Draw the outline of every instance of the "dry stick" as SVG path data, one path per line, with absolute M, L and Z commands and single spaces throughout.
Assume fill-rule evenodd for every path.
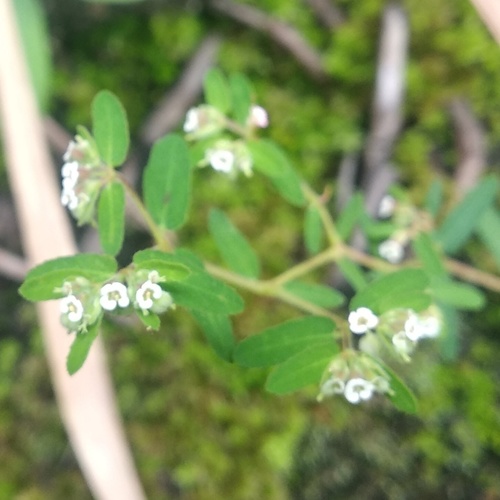
M 478 12 L 483 21 L 499 45 L 500 43 L 500 2 L 497 0 L 471 0 L 471 2 Z
M 365 190 L 367 209 L 373 214 L 389 184 L 394 180 L 394 173 L 388 163 L 393 147 L 401 126 L 402 109 L 405 87 L 405 76 L 408 42 L 408 25 L 406 15 L 400 6 L 390 5 L 384 10 L 382 25 L 382 30 L 379 48 L 373 107 L 372 124 L 365 151 L 365 169 L 363 177 L 363 186 Z
M 25 252 L 30 266 L 54 257 L 75 253 L 75 245 L 68 221 L 59 202 L 59 193 L 44 134 L 24 60 L 11 1 L 1 0 L 0 6 L 0 101 L 3 141 L 6 154 L 9 178 L 15 200 Z M 39 304 L 37 308 L 55 393 L 62 419 L 81 468 L 94 498 L 98 500 L 141 500 L 145 498 L 135 470 L 118 412 L 102 345 L 99 339 L 95 341 L 84 367 L 71 378 L 66 371 L 65 361 L 72 338 L 59 323 L 58 303 L 52 301 Z
M 231 0 L 210 0 L 209 5 L 220 12 L 240 22 L 245 25 L 265 33 L 292 54 L 296 58 L 312 77 L 318 81 L 322 81 L 327 80 L 328 76 L 325 70 L 320 56 L 296 30 L 287 24 L 271 17 L 259 10 L 250 6 L 232 2 Z
M 315 13 L 317 18 L 329 29 L 333 31 L 341 26 L 345 21 L 344 16 L 340 9 L 333 4 L 330 0 L 306 0 L 310 7 Z
M 150 145 L 157 139 L 167 132 L 176 127 L 185 115 L 187 109 L 195 102 L 201 91 L 204 74 L 214 64 L 221 42 L 219 37 L 215 35 L 209 35 L 203 41 L 181 76 L 179 80 L 172 90 L 168 92 L 158 105 L 156 110 L 149 116 L 141 130 L 141 138 L 145 144 Z
M 457 148 L 459 152 L 459 160 L 455 174 L 455 180 L 454 185 L 456 198 L 460 199 L 475 185 L 486 169 L 486 148 L 484 132 L 480 124 L 473 114 L 471 109 L 467 102 L 463 100 L 456 99 L 452 103 L 450 109 L 455 128 L 455 132 Z

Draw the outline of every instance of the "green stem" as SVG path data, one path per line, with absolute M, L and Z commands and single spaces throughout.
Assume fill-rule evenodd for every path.
M 120 174 L 117 177 L 124 187 L 126 192 L 140 213 L 143 218 L 150 233 L 153 238 L 158 249 L 168 252 L 172 250 L 172 246 L 168 240 L 165 233 L 155 222 L 144 205 L 141 199 L 133 188 Z

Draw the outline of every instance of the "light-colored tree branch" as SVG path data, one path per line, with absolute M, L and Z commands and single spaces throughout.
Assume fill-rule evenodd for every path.
M 478 12 L 478 13 L 496 41 L 500 44 L 500 2 L 497 0 L 471 0 L 471 2 Z
M 47 145 L 44 139 L 44 132 L 25 64 L 13 10 L 12 0 L 0 0 L 0 100 L 3 143 L 7 161 L 9 179 L 15 202 L 25 254 L 30 266 L 54 257 L 76 253 L 76 249 L 68 220 L 59 202 L 59 192 Z M 133 463 L 117 408 L 102 344 L 97 339 L 83 368 L 71 378 L 66 371 L 65 363 L 71 338 L 59 323 L 58 303 L 52 301 L 39 304 L 37 308 L 55 394 L 63 422 L 85 478 L 94 497 L 98 500 L 141 500 L 145 498 Z

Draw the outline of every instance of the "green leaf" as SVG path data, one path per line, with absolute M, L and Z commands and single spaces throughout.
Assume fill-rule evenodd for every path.
M 450 280 L 433 280 L 431 283 L 431 295 L 438 301 L 458 309 L 471 310 L 479 310 L 484 308 L 486 300 L 484 294 L 478 289 L 471 285 Z
M 436 217 L 441 209 L 443 196 L 443 184 L 441 180 L 437 179 L 432 182 L 426 195 L 425 206 L 426 210 L 434 217 Z
M 345 298 L 343 294 L 331 287 L 319 284 L 315 284 L 298 281 L 292 281 L 283 286 L 287 291 L 300 298 L 321 307 L 328 308 L 334 308 L 344 304 Z
M 443 320 L 442 328 L 437 340 L 441 357 L 446 361 L 452 361 L 456 360 L 459 354 L 460 343 L 458 334 L 460 326 L 460 318 L 457 310 L 451 307 L 439 304 L 439 308 L 442 314 Z
M 14 8 L 31 79 L 40 110 L 46 110 L 52 90 L 52 64 L 51 41 L 45 14 L 40 1 L 34 0 L 16 0 L 13 4 Z
M 217 314 L 207 311 L 192 311 L 193 316 L 204 332 L 206 336 L 207 340 L 218 356 L 227 361 L 232 362 L 233 353 L 235 345 L 235 341 L 231 321 L 227 315 Z
M 160 327 L 161 323 L 160 317 L 157 314 L 149 312 L 146 314 L 141 310 L 135 310 L 136 314 L 148 331 L 158 331 Z
M 422 264 L 424 269 L 430 277 L 446 277 L 448 274 L 444 266 L 443 259 L 445 257 L 440 254 L 435 244 L 428 233 L 419 233 L 412 243 L 413 250 Z
M 441 226 L 436 233 L 437 240 L 441 242 L 443 249 L 446 253 L 453 254 L 459 251 L 469 238 L 476 227 L 478 227 L 481 217 L 491 206 L 495 200 L 498 189 L 498 181 L 494 176 L 489 176 L 484 179 L 472 190 L 465 196 L 461 203 L 454 208 L 448 215 Z
M 350 306 L 351 311 L 360 307 L 368 307 L 376 314 L 380 314 L 388 310 L 396 308 L 409 308 L 419 311 L 428 307 L 431 303 L 431 298 L 427 292 L 427 288 L 429 284 L 429 280 L 425 272 L 419 269 L 404 269 L 381 277 L 373 281 L 366 287 L 358 292 L 351 301 Z
M 489 208 L 480 218 L 479 223 L 476 227 L 476 231 L 479 237 L 491 254 L 498 268 L 500 269 L 500 239 L 498 236 L 500 233 L 500 215 L 497 210 L 493 208 Z
M 100 321 L 99 321 L 88 328 L 88 331 L 83 333 L 81 332 L 77 333 L 69 351 L 66 362 L 67 371 L 71 375 L 75 374 L 82 366 L 88 355 L 91 347 L 99 332 Z
M 284 152 L 272 141 L 264 139 L 247 141 L 247 146 L 252 156 L 254 168 L 270 178 L 278 191 L 286 200 L 295 205 L 302 206 L 305 202 L 304 196 L 302 191 L 300 178 L 297 174 Z
M 116 273 L 117 269 L 117 264 L 114 258 L 108 255 L 88 254 L 80 254 L 72 256 L 63 257 L 47 261 L 35 267 L 29 271 L 24 282 L 19 290 L 20 294 L 26 299 L 32 301 L 39 301 L 56 299 L 65 295 L 61 292 L 55 292 L 56 288 L 60 288 L 65 281 L 71 281 L 78 277 L 82 277 L 87 279 L 91 282 L 102 283 L 106 281 Z
M 96 95 L 92 102 L 92 131 L 101 157 L 106 164 L 113 167 L 121 165 L 125 160 L 128 152 L 129 144 L 129 134 L 127 117 L 125 110 L 117 97 L 109 91 L 103 90 Z
M 188 147 L 181 135 L 169 134 L 155 143 L 146 166 L 143 179 L 143 190 L 145 203 L 148 210 L 156 223 L 173 230 L 182 226 L 187 216 L 189 205 L 191 186 L 191 168 Z
M 236 291 L 227 285 L 204 273 L 197 272 L 190 275 L 185 280 L 169 283 L 167 288 L 173 297 L 176 304 L 191 310 L 202 311 L 209 311 L 212 313 L 227 314 L 235 314 L 241 312 L 244 306 L 243 301 Z
M 182 258 L 175 255 L 157 250 L 148 249 L 136 252 L 133 257 L 133 261 L 137 269 L 156 270 L 161 277 L 165 278 L 167 282 L 172 281 L 185 280 L 191 273 L 189 266 L 184 263 Z
M 361 220 L 365 213 L 364 202 L 364 195 L 360 192 L 356 192 L 349 200 L 336 220 L 336 225 L 337 231 L 341 238 L 345 240 L 350 236 L 355 227 Z
M 349 259 L 345 258 L 337 260 L 337 265 L 342 274 L 348 283 L 352 286 L 355 291 L 361 290 L 367 286 L 368 282 L 364 272 L 362 270 L 358 265 Z
M 335 342 L 331 340 L 318 343 L 295 355 L 285 361 L 272 370 L 266 382 L 266 390 L 276 394 L 286 394 L 312 384 L 318 384 L 332 359 L 338 352 L 338 348 Z
M 417 413 L 418 409 L 418 405 L 415 397 L 411 391 L 395 373 L 378 359 L 372 357 L 373 361 L 380 365 L 382 369 L 386 372 L 389 378 L 389 382 L 391 389 L 395 392 L 391 395 L 387 395 L 398 410 L 411 414 Z
M 320 251 L 324 243 L 324 230 L 321 218 L 319 212 L 315 206 L 309 205 L 306 210 L 305 214 L 304 229 L 304 238 L 306 249 L 310 255 L 314 255 Z
M 116 255 L 121 250 L 124 238 L 125 206 L 125 194 L 123 186 L 120 182 L 115 181 L 108 184 L 102 189 L 99 199 L 98 210 L 98 227 L 100 243 L 105 253 L 112 255 Z
M 336 347 L 333 337 L 335 323 L 328 318 L 315 316 L 309 316 L 295 319 L 266 329 L 240 342 L 236 348 L 234 358 L 236 363 L 248 367 L 267 367 L 281 362 L 319 342 L 323 343 L 327 340 Z
M 221 211 L 217 209 L 211 209 L 209 216 L 209 229 L 212 236 L 223 259 L 230 269 L 244 276 L 251 278 L 257 278 L 260 273 L 260 262 L 255 252 L 241 232 L 236 228 L 225 214 Z
M 221 70 L 217 68 L 211 68 L 205 75 L 203 84 L 204 90 L 204 94 L 206 103 L 216 108 L 224 114 L 227 114 L 231 108 L 231 93 L 228 82 Z
M 233 115 L 236 121 L 242 124 L 245 124 L 249 116 L 250 108 L 252 104 L 252 96 L 253 92 L 252 87 L 248 79 L 242 74 L 237 73 L 230 75 L 229 79 L 230 93 L 232 101 Z

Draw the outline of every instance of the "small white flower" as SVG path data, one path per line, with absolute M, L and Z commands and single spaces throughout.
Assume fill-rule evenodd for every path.
M 396 240 L 392 239 L 388 239 L 383 242 L 379 245 L 378 251 L 380 256 L 385 259 L 389 262 L 393 264 L 397 264 L 401 262 L 404 256 L 404 249 L 400 242 Z
M 346 383 L 345 388 L 344 395 L 347 400 L 352 404 L 356 404 L 362 401 L 370 399 L 373 395 L 374 387 L 372 383 L 360 377 L 351 379 Z
M 429 317 L 420 318 L 419 320 L 421 332 L 421 337 L 434 338 L 439 335 L 441 328 L 441 322 L 437 317 L 433 316 L 427 316 Z
M 63 156 L 63 160 L 66 162 L 68 162 L 71 158 L 74 151 L 77 146 L 77 144 L 75 141 L 71 140 Z
M 193 132 L 197 130 L 199 126 L 199 122 L 198 111 L 196 108 L 192 108 L 187 112 L 185 121 L 183 127 L 184 132 L 189 133 Z
M 344 393 L 345 385 L 344 381 L 340 379 L 335 377 L 331 377 L 324 382 L 321 386 L 320 391 L 322 395 L 329 396 L 335 394 L 340 394 Z
M 261 128 L 265 128 L 269 125 L 269 121 L 267 111 L 262 107 L 257 105 L 253 105 L 250 110 L 249 123 L 257 127 Z
M 79 201 L 78 197 L 75 192 L 74 189 L 70 188 L 64 188 L 61 194 L 61 204 L 64 206 L 68 207 L 68 209 L 72 210 L 72 211 L 76 209 L 79 203 Z
M 60 311 L 62 315 L 66 315 L 67 319 L 72 323 L 76 323 L 81 321 L 83 317 L 84 309 L 81 301 L 77 299 L 74 295 L 70 295 L 60 300 Z
M 394 197 L 390 195 L 385 195 L 382 199 L 379 206 L 378 211 L 378 217 L 383 218 L 388 218 L 392 216 L 394 212 L 396 205 L 396 201 Z
M 61 169 L 61 174 L 64 180 L 65 179 L 69 179 L 74 180 L 75 184 L 78 179 L 79 173 L 79 163 L 75 161 L 70 161 L 72 162 L 68 162 L 64 163 Z
M 412 353 L 415 346 L 415 342 L 409 339 L 404 331 L 402 331 L 395 334 L 392 338 L 392 342 L 397 353 L 406 361 L 410 361 L 409 355 Z
M 378 324 L 378 317 L 368 308 L 364 307 L 360 307 L 355 311 L 350 312 L 348 319 L 350 329 L 353 333 L 358 334 L 363 334 L 370 330 L 375 328 Z
M 405 321 L 404 328 L 404 332 L 407 338 L 416 343 L 422 336 L 423 332 L 421 324 L 419 319 L 416 314 L 410 313 L 409 318 Z
M 152 308 L 155 300 L 159 300 L 162 296 L 163 292 L 162 288 L 157 284 L 152 282 L 151 280 L 147 280 L 147 281 L 143 283 L 141 287 L 137 290 L 135 298 L 138 306 L 143 310 L 148 310 Z
M 233 169 L 235 162 L 235 155 L 231 151 L 225 150 L 209 150 L 207 153 L 207 158 L 210 164 L 214 170 L 221 171 L 226 173 L 230 173 Z
M 130 302 L 127 292 L 127 287 L 123 283 L 119 282 L 112 282 L 104 285 L 101 289 L 100 294 L 100 303 L 102 308 L 108 311 L 111 311 L 117 308 L 117 306 L 124 308 L 128 306 Z

